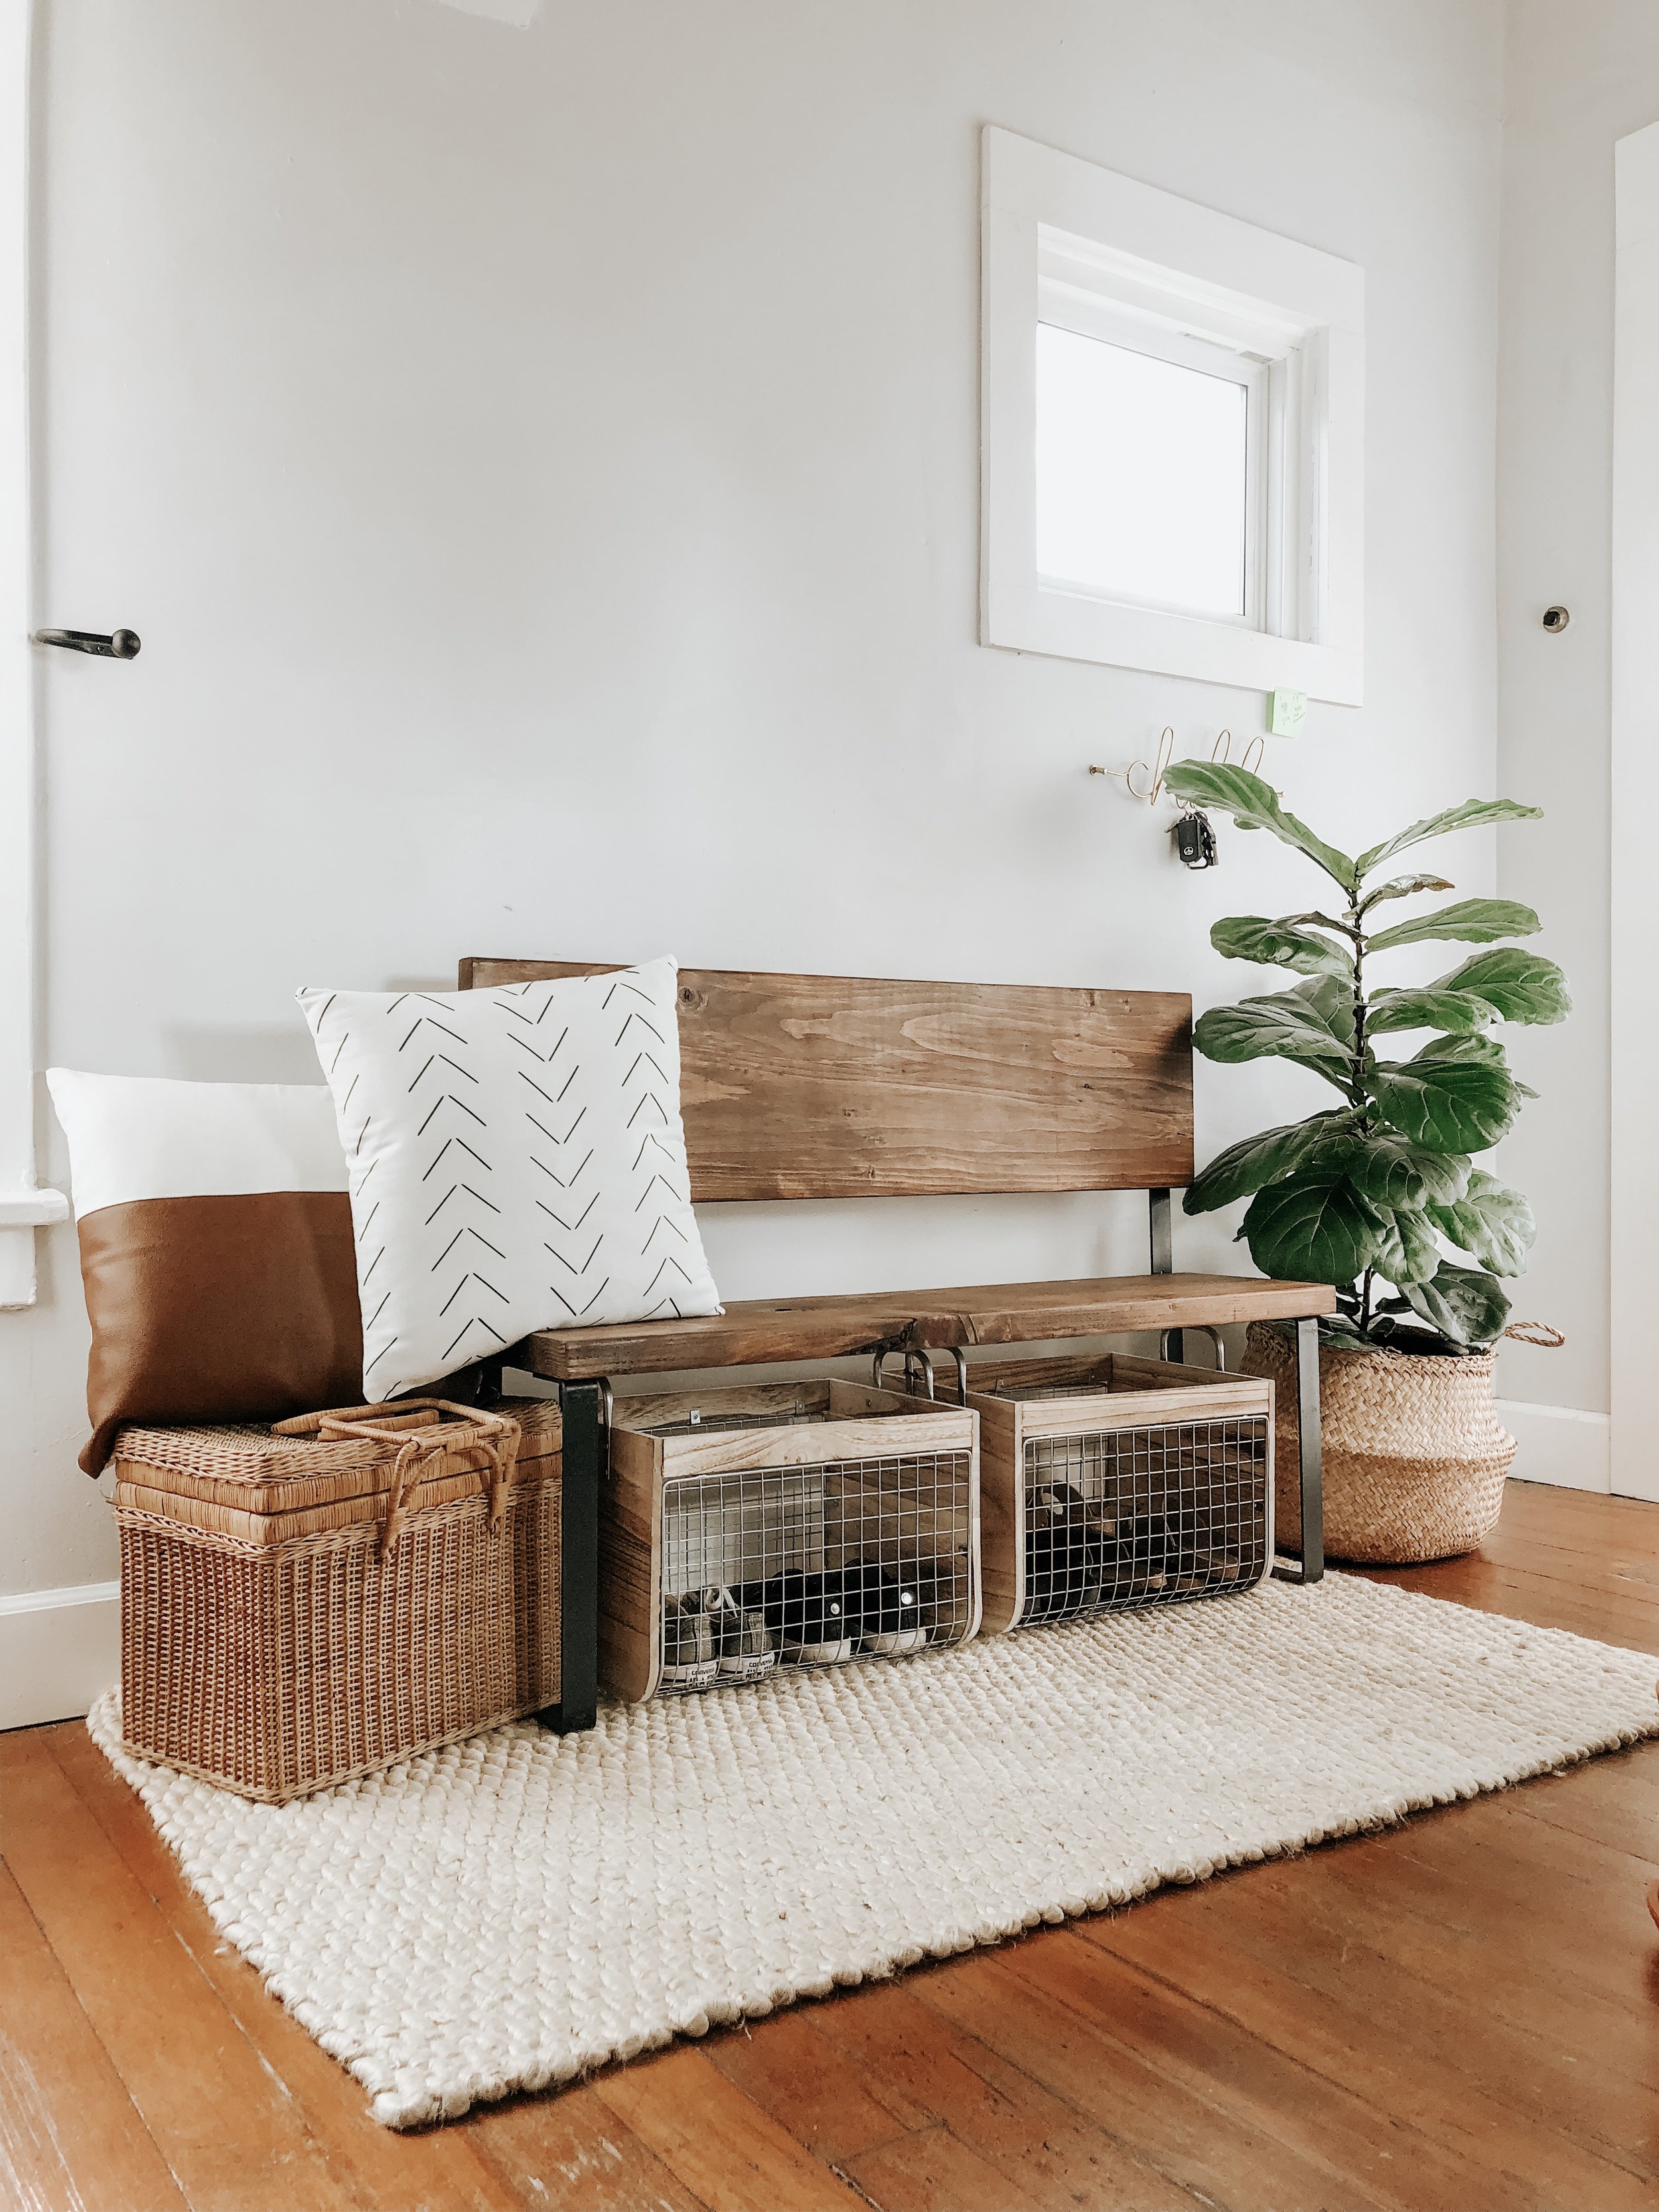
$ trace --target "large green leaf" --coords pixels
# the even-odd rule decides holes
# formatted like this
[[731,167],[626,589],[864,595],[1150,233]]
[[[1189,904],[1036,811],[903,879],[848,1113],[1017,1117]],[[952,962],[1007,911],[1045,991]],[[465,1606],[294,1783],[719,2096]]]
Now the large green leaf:
[[1284,966],[1307,975],[1323,974],[1346,979],[1352,976],[1353,957],[1339,945],[1287,922],[1247,915],[1220,921],[1212,927],[1211,941],[1214,948],[1226,957],[1249,960],[1259,964]]
[[1504,1047],[1496,1036],[1483,1033],[1443,1036],[1419,1053],[1431,1053],[1440,1060],[1464,1061],[1496,1068],[1504,1073],[1518,1097],[1536,1098],[1540,1094],[1516,1078],[1510,1068]]
[[1502,947],[1473,956],[1430,988],[1474,994],[1493,1005],[1501,1018],[1523,1024],[1553,1024],[1565,1018],[1572,1005],[1563,971],[1552,961],[1517,947]]
[[1377,992],[1367,1014],[1368,1034],[1431,1029],[1450,1034],[1474,1034],[1497,1018],[1492,1002],[1476,994],[1431,986]]
[[1356,1013],[1351,981],[1327,975],[1308,977],[1291,987],[1291,995],[1304,1000],[1330,1033],[1348,1051],[1352,1051],[1356,1033]]
[[1387,1120],[1415,1144],[1430,1152],[1461,1154],[1480,1151],[1498,1142],[1513,1122],[1519,1103],[1517,1090],[1503,1066],[1468,1054],[1466,1048],[1487,1042],[1484,1039],[1458,1038],[1431,1045],[1407,1062],[1379,1062],[1369,1073],[1369,1088]]
[[1497,1279],[1484,1271],[1467,1269],[1443,1260],[1431,1281],[1402,1286],[1413,1310],[1454,1342],[1474,1348],[1486,1349],[1501,1334],[1510,1312],[1510,1300]]
[[[1332,1025],[1325,1007],[1302,986],[1290,992],[1244,1000],[1237,1006],[1210,1009],[1194,1024],[1194,1044],[1199,1051],[1217,1062],[1236,1063],[1267,1056],[1279,1056],[1309,1066],[1345,1091],[1350,1087],[1352,1071],[1351,1029],[1346,1042]],[[1335,979],[1310,978],[1313,991]]]
[[1534,1216],[1526,1198],[1482,1170],[1473,1173],[1463,1200],[1449,1205],[1429,1205],[1428,1215],[1449,1240],[1495,1275],[1513,1277],[1522,1273],[1535,1233]]
[[1516,902],[1494,899],[1464,900],[1381,932],[1367,940],[1367,953],[1375,953],[1419,942],[1454,941],[1487,944],[1501,939],[1534,934],[1542,927],[1534,910]]
[[1508,1072],[1507,1056],[1502,1042],[1495,1036],[1484,1033],[1447,1035],[1420,1048],[1417,1058],[1431,1056],[1443,1061],[1459,1061],[1493,1067]]
[[1183,1209],[1194,1215],[1222,1207],[1294,1172],[1310,1151],[1317,1146],[1334,1127],[1352,1122],[1353,1117],[1336,1109],[1301,1123],[1274,1127],[1235,1144],[1212,1160],[1185,1193]]
[[1298,1167],[1304,1170],[1341,1171],[1363,1197],[1384,1211],[1420,1207],[1430,1202],[1454,1203],[1465,1194],[1470,1167],[1466,1156],[1422,1151],[1390,1127],[1363,1128],[1354,1116],[1334,1115],[1326,1117],[1323,1126],[1304,1124],[1314,1133]]
[[1247,1240],[1255,1263],[1269,1277],[1343,1285],[1351,1282],[1374,1261],[1388,1232],[1388,1219],[1340,1173],[1311,1172],[1296,1175],[1258,1192],[1246,1214],[1239,1235]]
[[1363,878],[1378,864],[1411,846],[1458,830],[1511,820],[1541,817],[1542,810],[1505,799],[1481,800],[1471,800],[1414,823],[1392,838],[1363,853],[1355,864],[1358,877]]
[[1387,1233],[1374,1264],[1377,1271],[1389,1283],[1403,1291],[1433,1277],[1443,1259],[1435,1236],[1435,1224],[1425,1212],[1419,1208],[1403,1207],[1389,1212]]
[[1358,901],[1358,910],[1363,915],[1373,906],[1385,901],[1413,896],[1426,892],[1449,890],[1455,887],[1449,880],[1428,873],[1415,873],[1390,879],[1372,890]]
[[1166,771],[1164,784],[1176,796],[1191,804],[1228,813],[1241,830],[1265,829],[1314,860],[1347,892],[1352,893],[1357,882],[1354,861],[1316,837],[1306,825],[1281,808],[1276,793],[1265,781],[1241,767],[1183,759]]

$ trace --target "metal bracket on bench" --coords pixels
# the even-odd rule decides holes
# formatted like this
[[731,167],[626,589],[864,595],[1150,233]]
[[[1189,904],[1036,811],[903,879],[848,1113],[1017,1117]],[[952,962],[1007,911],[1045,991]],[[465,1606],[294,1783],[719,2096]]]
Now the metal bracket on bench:
[[1322,1485],[1318,1322],[1310,1316],[1296,1322],[1301,1555],[1299,1565],[1277,1563],[1273,1571],[1277,1578],[1302,1584],[1317,1583],[1324,1574]]
[[[1149,1190],[1151,1273],[1155,1275],[1173,1273],[1172,1194],[1169,1188],[1158,1188]],[[1179,1364],[1184,1360],[1184,1347],[1182,1330],[1164,1331],[1161,1357]]]
[[607,1379],[560,1383],[562,1431],[560,1532],[560,1704],[542,1710],[536,1717],[542,1726],[562,1735],[592,1729],[596,1721],[599,1484],[608,1462],[612,1391]]

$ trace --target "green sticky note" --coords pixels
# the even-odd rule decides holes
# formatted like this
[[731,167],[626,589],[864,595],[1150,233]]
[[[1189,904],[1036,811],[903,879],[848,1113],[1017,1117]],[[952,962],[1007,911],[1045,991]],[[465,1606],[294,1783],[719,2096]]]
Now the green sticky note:
[[1307,696],[1304,691],[1278,688],[1269,695],[1268,730],[1274,736],[1296,736],[1301,733],[1305,719]]

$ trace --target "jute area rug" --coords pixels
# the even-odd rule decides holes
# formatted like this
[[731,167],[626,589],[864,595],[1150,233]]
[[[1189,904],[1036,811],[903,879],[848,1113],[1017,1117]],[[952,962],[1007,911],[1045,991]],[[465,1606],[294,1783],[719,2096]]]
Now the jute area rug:
[[301,2022],[364,2086],[375,2118],[398,2128],[460,2115],[474,2102],[566,2081],[600,2063],[1012,1934],[1506,1785],[1659,1731],[1655,1659],[1339,1575],[1308,1591],[1273,1583],[1244,1596],[988,1640],[948,1654],[771,1677],[758,1686],[602,1713],[593,1734],[561,1740],[518,1723],[286,1808],[256,1806],[125,1753],[112,1692],[89,1717],[93,1735],[143,1800],[217,1924]]

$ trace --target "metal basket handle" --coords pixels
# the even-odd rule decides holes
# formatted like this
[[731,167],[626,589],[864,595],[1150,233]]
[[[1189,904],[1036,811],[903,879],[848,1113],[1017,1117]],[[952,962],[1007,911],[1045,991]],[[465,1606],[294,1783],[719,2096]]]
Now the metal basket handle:
[[[1186,1323],[1180,1333],[1184,1334],[1199,1334],[1206,1335],[1210,1340],[1215,1354],[1215,1368],[1217,1372],[1226,1372],[1226,1355],[1224,1343],[1218,1328],[1206,1324]],[[1176,1331],[1166,1330],[1160,1334],[1159,1356],[1161,1360],[1168,1361],[1170,1336]]]
[[[904,1389],[908,1395],[923,1395],[931,1400],[937,1399],[935,1364],[938,1353],[933,1348],[889,1346],[875,1353],[872,1361],[872,1388],[884,1389],[883,1371],[886,1359],[902,1351],[905,1363]],[[957,1403],[965,1407],[968,1398],[968,1367],[964,1354],[959,1347],[948,1347],[956,1368]],[[926,1388],[917,1389],[918,1381]]]

